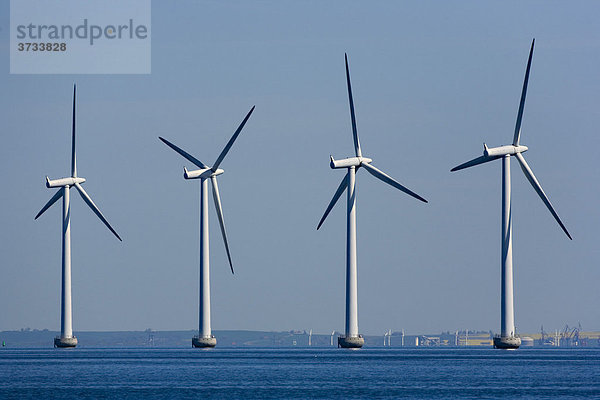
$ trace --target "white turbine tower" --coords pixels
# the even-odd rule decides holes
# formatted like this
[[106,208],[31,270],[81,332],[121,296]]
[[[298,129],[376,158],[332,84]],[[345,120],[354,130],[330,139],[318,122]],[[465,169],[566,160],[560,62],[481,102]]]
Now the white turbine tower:
[[232,275],[234,272],[224,222],[220,196],[216,177],[224,172],[219,166],[237,138],[253,111],[255,107],[253,106],[241,123],[211,168],[180,148],[161,137],[158,138],[167,145],[200,169],[189,171],[184,167],[184,179],[200,179],[200,278],[199,301],[199,335],[192,338],[192,346],[198,348],[215,347],[217,342],[211,331],[210,306],[209,254],[208,204],[208,180],[211,180],[213,198]]
[[513,297],[512,239],[511,189],[510,172],[510,157],[515,156],[524,174],[550,212],[568,237],[572,239],[569,233],[559,217],[522,154],[529,149],[520,144],[521,124],[525,101],[535,40],[533,39],[531,46],[522,91],[513,140],[512,144],[489,149],[484,142],[484,155],[455,167],[450,171],[455,171],[502,158],[502,229],[501,244],[502,248],[501,257],[501,335],[494,337],[494,347],[505,349],[515,349],[520,346],[521,340],[515,333]]
[[345,190],[348,189],[347,198],[347,232],[346,271],[346,311],[345,334],[338,337],[338,346],[345,348],[361,348],[365,341],[358,331],[357,268],[356,239],[356,186],[355,175],[357,170],[362,167],[375,177],[392,186],[426,203],[428,201],[405,187],[383,172],[371,165],[372,160],[362,156],[357,130],[347,56],[345,55],[346,76],[355,153],[355,157],[337,160],[330,156],[330,167],[333,169],[346,168],[347,172],[329,204],[317,227],[319,229],[334,206]]
[[60,188],[35,217],[36,220],[39,217],[49,208],[62,197],[63,201],[62,226],[63,235],[62,246],[62,280],[61,303],[61,330],[60,337],[54,338],[54,347],[67,348],[77,346],[77,338],[73,335],[72,322],[71,272],[71,247],[70,224],[70,188],[74,186],[84,201],[108,228],[120,241],[122,240],[103,215],[86,192],[81,185],[86,179],[78,177],[76,163],[75,129],[76,123],[76,87],[74,84],[73,99],[72,132],[72,149],[71,176],[55,180],[51,180],[46,176],[46,186],[49,188]]

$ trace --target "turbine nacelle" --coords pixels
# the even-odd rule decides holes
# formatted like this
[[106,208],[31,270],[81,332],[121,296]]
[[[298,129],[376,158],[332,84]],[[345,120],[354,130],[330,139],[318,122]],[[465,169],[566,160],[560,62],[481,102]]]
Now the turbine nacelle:
[[217,169],[216,172],[209,168],[204,168],[196,170],[189,171],[185,166],[184,169],[184,178],[189,180],[190,179],[206,179],[220,175],[225,171],[221,169]]
[[360,156],[358,157],[352,157],[339,160],[335,160],[332,155],[330,157],[330,167],[333,169],[337,169],[353,167],[360,167],[364,163],[371,163],[372,159],[365,157]]
[[484,155],[487,157],[500,157],[506,155],[514,155],[528,151],[528,146],[518,145],[509,145],[501,146],[493,148],[488,148],[484,142]]
[[83,183],[87,180],[86,179],[79,177],[70,177],[53,180],[50,180],[47,176],[46,179],[46,184],[47,188],[52,188],[70,186],[74,186],[75,184],[79,184]]

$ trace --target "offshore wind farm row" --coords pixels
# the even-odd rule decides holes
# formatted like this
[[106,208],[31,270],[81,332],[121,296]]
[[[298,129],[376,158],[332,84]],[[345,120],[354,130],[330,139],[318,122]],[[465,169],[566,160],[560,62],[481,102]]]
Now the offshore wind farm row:
[[[502,349],[518,349],[522,340],[515,331],[513,283],[511,189],[510,158],[516,158],[526,178],[568,238],[572,238],[522,154],[529,148],[521,144],[521,127],[535,43],[533,39],[530,48],[513,137],[512,144],[490,148],[484,143],[483,155],[455,167],[451,171],[459,170],[496,160],[502,160],[502,209],[501,258],[500,333],[493,338],[494,347]],[[356,224],[357,202],[357,173],[360,167],[379,180],[422,202],[427,203],[426,199],[374,166],[371,158],[363,156],[357,126],[348,59],[345,54],[345,72],[354,148],[354,156],[341,159],[330,158],[330,168],[347,170],[316,228],[320,229],[329,214],[346,191],[346,291],[344,332],[337,339],[338,348],[360,348],[366,343],[358,328],[357,228]],[[220,166],[254,112],[256,106],[252,106],[212,165],[206,164],[187,151],[163,137],[158,137],[162,142],[193,165],[194,169],[183,168],[185,180],[200,180],[200,251],[199,314],[198,334],[192,338],[192,346],[199,348],[214,348],[218,342],[211,328],[209,235],[208,215],[209,199],[209,182],[230,269],[234,274],[234,264],[226,231],[222,204],[217,181],[217,177],[225,172]],[[73,333],[72,318],[71,275],[70,189],[74,187],[87,205],[117,239],[122,239],[81,185],[87,180],[78,175],[76,153],[76,85],[73,90],[71,147],[71,174],[65,178],[55,179],[46,178],[46,187],[58,189],[35,217],[39,217],[61,198],[63,202],[62,223],[62,278],[61,301],[61,334],[54,339],[54,347],[67,348],[77,347],[78,341]],[[462,234],[463,240],[468,241],[468,234]]]

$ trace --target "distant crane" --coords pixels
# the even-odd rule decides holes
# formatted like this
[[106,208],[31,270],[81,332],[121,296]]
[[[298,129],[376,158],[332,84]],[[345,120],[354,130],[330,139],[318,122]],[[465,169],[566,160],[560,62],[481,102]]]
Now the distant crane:
[[573,344],[574,346],[578,346],[581,344],[585,346],[587,344],[585,343],[580,343],[580,337],[579,337],[581,330],[581,325],[579,322],[577,328],[574,328],[573,340]]
[[547,339],[547,334],[544,330],[543,325],[541,327],[541,334],[540,345],[544,345],[546,343]]
[[574,346],[579,346],[580,344],[579,338],[579,334],[581,330],[581,325],[579,322],[578,327],[571,328],[566,324],[560,336],[564,342],[565,347]]
[[568,347],[569,347],[571,341],[571,337],[572,333],[569,328],[568,324],[565,324],[565,325],[562,332],[560,333],[561,339],[562,339],[565,346]]

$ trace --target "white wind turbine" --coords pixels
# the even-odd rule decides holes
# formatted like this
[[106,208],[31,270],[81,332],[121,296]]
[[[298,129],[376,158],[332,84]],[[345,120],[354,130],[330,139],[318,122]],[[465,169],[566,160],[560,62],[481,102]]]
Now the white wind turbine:
[[234,273],[224,222],[220,196],[216,177],[224,172],[219,166],[237,138],[253,111],[255,107],[253,106],[241,123],[211,168],[180,148],[161,137],[158,138],[167,145],[200,169],[189,171],[184,167],[184,179],[200,179],[200,275],[199,335],[192,339],[192,347],[203,348],[216,346],[216,338],[212,335],[210,313],[210,292],[209,269],[209,238],[208,215],[208,179],[212,184],[212,190],[215,206],[228,259],[232,274]]
[[75,129],[76,123],[76,87],[74,84],[73,99],[72,132],[72,151],[71,176],[55,180],[51,180],[46,176],[46,186],[49,188],[60,188],[35,217],[36,220],[39,217],[49,208],[62,197],[63,201],[62,228],[63,233],[62,248],[62,280],[61,303],[61,330],[60,337],[54,338],[54,346],[64,348],[77,346],[77,338],[73,335],[72,324],[71,270],[71,247],[70,224],[70,187],[74,186],[84,201],[108,228],[120,241],[122,240],[103,215],[86,192],[81,185],[86,179],[78,177],[76,163]]
[[357,130],[347,56],[345,55],[346,76],[354,144],[356,156],[339,160],[330,157],[330,165],[331,169],[347,168],[347,172],[329,204],[317,227],[319,229],[334,206],[345,190],[348,189],[347,198],[347,240],[346,263],[346,311],[345,334],[338,337],[338,346],[345,348],[361,348],[365,341],[358,331],[357,270],[356,239],[356,188],[355,173],[361,166],[373,176],[415,198],[427,203],[424,198],[405,187],[383,172],[371,165],[372,160],[362,156]]
[[572,239],[569,233],[559,217],[522,154],[529,148],[520,144],[521,125],[535,40],[533,39],[531,46],[522,91],[513,140],[512,144],[489,149],[484,142],[484,155],[455,167],[450,171],[455,171],[502,158],[502,212],[501,293],[501,335],[494,337],[494,347],[505,349],[515,349],[520,346],[521,340],[515,333],[513,297],[512,237],[511,191],[510,168],[510,157],[515,156],[524,174],[550,212],[568,237]]

